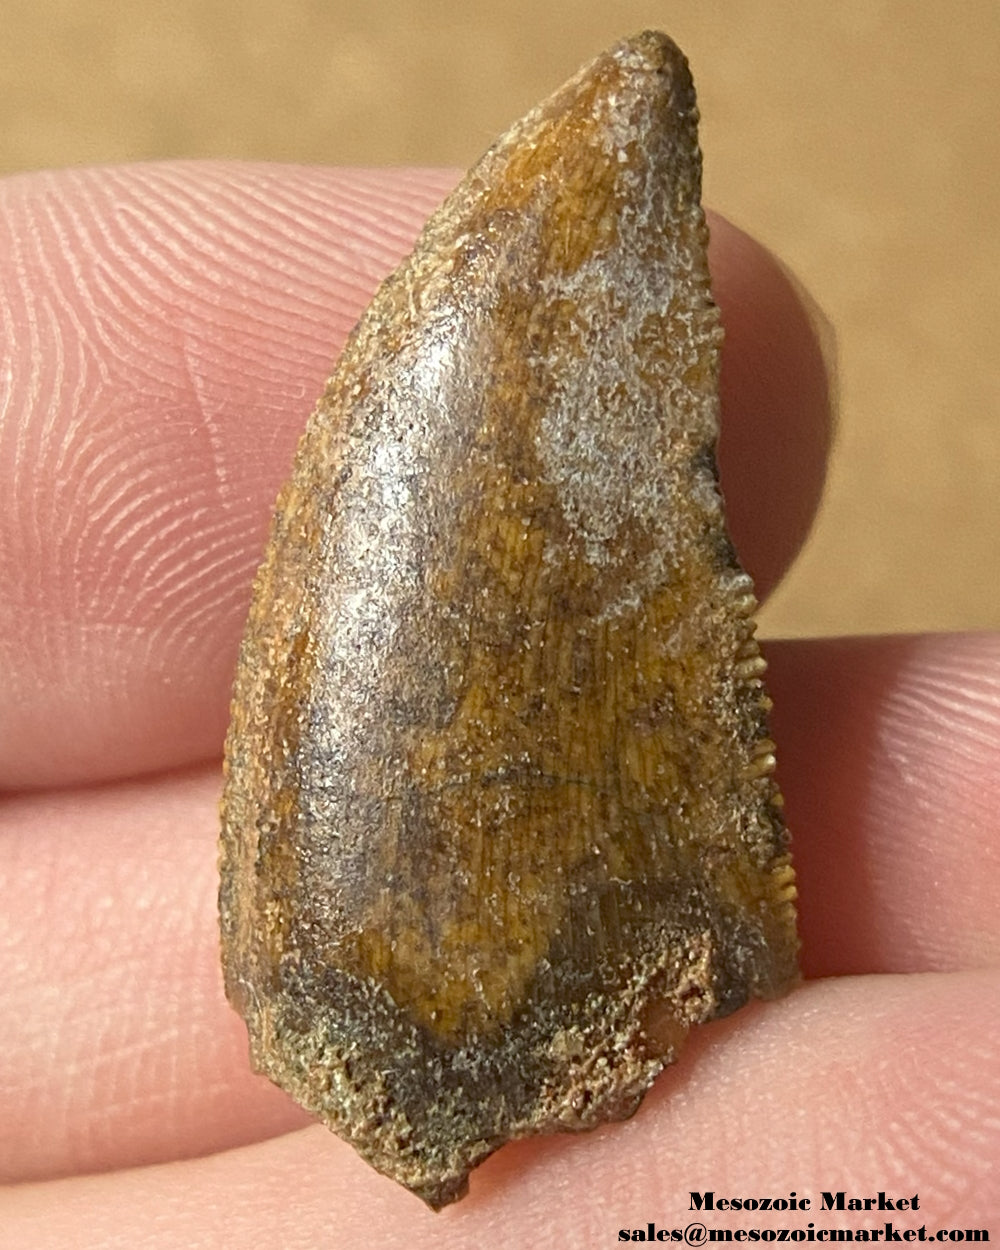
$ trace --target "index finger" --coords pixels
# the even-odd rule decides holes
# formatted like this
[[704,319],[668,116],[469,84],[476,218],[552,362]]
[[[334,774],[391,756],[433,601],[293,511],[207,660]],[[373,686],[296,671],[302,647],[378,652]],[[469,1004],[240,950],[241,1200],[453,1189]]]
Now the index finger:
[[[0,517],[0,658],[7,684],[0,720],[0,786],[14,788],[87,782],[170,768],[219,755],[236,650],[276,491],[288,471],[296,439],[343,339],[378,282],[408,250],[421,224],[455,179],[448,171],[363,171],[235,164],[179,163],[24,175],[0,183],[0,308],[5,356],[0,471],[7,501]],[[748,238],[716,218],[712,259],[727,332],[723,376],[726,435],[720,452],[734,537],[762,592],[778,578],[805,535],[818,499],[830,429],[823,361],[806,313],[777,264]]]

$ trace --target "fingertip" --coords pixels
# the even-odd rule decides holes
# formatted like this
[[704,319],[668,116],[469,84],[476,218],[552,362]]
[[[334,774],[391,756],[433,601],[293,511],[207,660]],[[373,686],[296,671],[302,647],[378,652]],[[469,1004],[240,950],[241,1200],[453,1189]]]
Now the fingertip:
[[[407,252],[422,223],[456,179],[443,170],[349,170],[211,163],[172,164],[24,175],[0,185],[0,307],[8,322],[9,396],[0,442],[0,471],[10,486],[0,547],[0,657],[8,684],[0,720],[0,785],[11,788],[84,782],[175,767],[214,757],[220,748],[238,642],[273,503],[310,408],[351,326],[378,283]],[[830,431],[828,388],[813,323],[785,273],[767,252],[722,219],[715,219],[711,260],[727,334],[722,375],[724,426],[720,460],[735,542],[762,593],[779,578],[804,537],[819,498]]]
[[767,249],[724,218],[713,214],[710,252],[715,296],[721,308],[725,332],[721,381],[722,427],[719,452],[720,474],[734,543],[762,598],[787,570],[808,534],[821,499],[833,430],[832,382],[834,338],[822,312],[797,280]]
[[0,786],[10,789],[91,781],[159,770],[215,757],[221,748],[236,650],[275,495],[288,470],[297,438],[340,346],[375,286],[408,249],[417,230],[452,179],[446,171],[357,171],[241,164],[179,163],[25,174],[0,184],[0,315],[10,331],[4,339],[8,385],[0,434],[0,474],[7,488],[0,528],[0,657],[7,685],[0,715]]

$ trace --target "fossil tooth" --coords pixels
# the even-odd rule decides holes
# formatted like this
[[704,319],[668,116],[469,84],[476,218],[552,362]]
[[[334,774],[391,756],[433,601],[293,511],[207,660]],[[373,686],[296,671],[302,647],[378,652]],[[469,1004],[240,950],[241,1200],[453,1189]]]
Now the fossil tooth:
[[509,1139],[628,1117],[692,1025],[786,990],[797,978],[794,892],[754,633],[752,584],[732,554],[715,477],[720,329],[709,287],[693,86],[682,53],[663,35],[645,32],[599,57],[496,142],[426,226],[411,257],[382,285],[354,331],[310,421],[278,505],[241,652],[227,747],[220,906],[227,995],[248,1023],[253,1063],[375,1165],[437,1208],[464,1194],[470,1169]]

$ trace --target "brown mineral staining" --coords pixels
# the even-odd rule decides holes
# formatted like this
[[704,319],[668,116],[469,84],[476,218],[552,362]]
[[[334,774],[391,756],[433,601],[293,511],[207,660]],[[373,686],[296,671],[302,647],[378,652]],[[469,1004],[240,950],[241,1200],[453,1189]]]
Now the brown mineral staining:
[[220,904],[227,993],[248,1024],[253,1063],[384,1171],[437,1208],[463,1195],[470,1169],[509,1139],[628,1117],[692,1025],[786,990],[796,979],[794,891],[754,634],[752,586],[727,541],[714,467],[720,327],[709,289],[694,95],[685,59],[666,37],[648,32],[612,48],[509,131],[483,158],[426,227],[411,258],[381,287],[352,336],[303,438],[292,478],[280,498],[241,653],[227,753]]

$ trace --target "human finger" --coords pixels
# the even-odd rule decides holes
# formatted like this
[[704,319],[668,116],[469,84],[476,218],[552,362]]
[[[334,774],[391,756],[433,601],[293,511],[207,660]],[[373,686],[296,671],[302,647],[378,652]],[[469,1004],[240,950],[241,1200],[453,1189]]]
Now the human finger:
[[[249,1072],[245,1030],[221,993],[216,912],[218,771],[206,767],[188,774],[12,799],[0,811],[0,949],[7,951],[0,1007],[0,1177],[21,1180],[162,1161],[244,1144],[304,1122],[288,1100]],[[1000,697],[1000,645],[994,637],[973,637],[776,644],[770,648],[778,705],[781,779],[786,791],[799,880],[803,962],[807,975],[947,971],[996,966],[1000,952],[1000,917],[994,904],[1000,885],[994,817],[1000,798]]]
[[[617,1241],[620,1228],[796,1229],[870,1226],[872,1212],[822,1210],[823,1191],[864,1198],[878,1192],[909,1200],[903,1212],[876,1218],[904,1229],[988,1227],[1000,1200],[994,1161],[1000,1151],[1000,1056],[991,1041],[1000,1025],[997,972],[934,976],[847,978],[817,982],[787,1000],[705,1028],[679,1064],[661,1079],[632,1120],[586,1134],[515,1143],[492,1157],[473,1175],[469,1197],[438,1214],[366,1166],[348,1145],[317,1127],[186,1163],[20,1186],[0,1195],[0,1225],[12,1246],[41,1250],[73,1244],[151,1250],[240,1245],[326,1247],[334,1228],[338,1244],[364,1243],[376,1232],[379,1246],[446,1249],[478,1245],[603,1244]],[[708,1210],[694,1206],[692,1192],[717,1198],[789,1198],[789,1190],[811,1202],[808,1211]]]
[[905,971],[1000,966],[1000,854],[995,831],[1000,801],[1000,635],[985,633],[798,641],[769,646],[769,688],[776,703],[772,723],[779,746],[779,778],[793,835],[800,894],[804,968],[812,977],[874,971]]
[[[0,183],[0,308],[6,389],[0,433],[0,478],[6,493],[0,523],[0,663],[6,675],[0,716],[0,788],[85,783],[184,765],[218,755],[226,722],[231,678],[254,569],[260,560],[273,501],[312,403],[351,325],[380,280],[407,251],[423,220],[455,178],[445,171],[363,171],[240,164],[182,163],[21,175]],[[738,231],[716,218],[712,255],[725,326],[723,474],[734,535],[763,593],[778,578],[803,537],[819,497],[830,419],[823,363],[808,314],[774,259]]]

